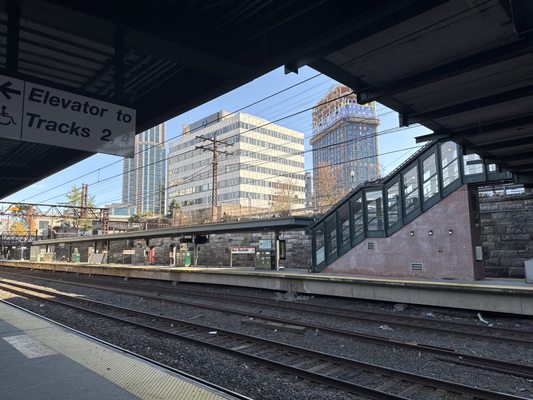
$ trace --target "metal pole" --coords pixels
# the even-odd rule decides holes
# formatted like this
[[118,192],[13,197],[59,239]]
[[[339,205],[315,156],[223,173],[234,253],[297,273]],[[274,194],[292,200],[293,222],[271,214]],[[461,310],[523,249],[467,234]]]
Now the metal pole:
[[275,270],[278,271],[279,269],[279,260],[280,262],[279,255],[279,231],[275,231]]
[[217,222],[217,185],[218,163],[218,156],[216,148],[216,130],[213,137],[213,159],[212,164],[213,162],[212,171],[212,201],[211,218],[211,222]]

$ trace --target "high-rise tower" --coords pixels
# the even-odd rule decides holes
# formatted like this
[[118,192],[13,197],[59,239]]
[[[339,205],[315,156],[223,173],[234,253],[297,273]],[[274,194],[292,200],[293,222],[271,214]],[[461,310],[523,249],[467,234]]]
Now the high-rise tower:
[[165,147],[166,134],[164,124],[160,124],[135,136],[135,154],[133,159],[124,159],[123,166],[122,201],[124,205],[129,208],[131,214],[135,213],[140,214],[163,215],[165,211],[166,154]]
[[[350,94],[353,90],[343,85],[335,85],[317,104],[313,111],[312,117],[313,135],[310,141],[313,151],[313,168],[316,176],[317,168],[332,168],[335,172],[337,186],[347,191],[365,181],[377,178],[379,174],[377,131],[379,123],[377,116],[374,102],[363,105],[357,103],[355,93]],[[315,185],[315,190],[320,191],[320,185]]]

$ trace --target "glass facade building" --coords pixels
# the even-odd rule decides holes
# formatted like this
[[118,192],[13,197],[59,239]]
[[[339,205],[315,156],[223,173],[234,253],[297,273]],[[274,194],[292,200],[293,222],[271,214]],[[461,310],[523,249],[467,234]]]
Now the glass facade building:
[[374,102],[365,105],[361,105],[357,103],[355,94],[349,94],[353,91],[344,85],[337,85],[326,94],[317,104],[313,110],[312,119],[313,135],[311,139],[314,171],[325,166],[330,166],[334,168],[338,179],[336,183],[347,191],[364,182],[379,177],[378,148],[377,136],[379,121],[377,116]]
[[129,209],[131,213],[154,215],[163,215],[165,211],[166,154],[165,145],[166,136],[165,125],[160,124],[135,136],[135,154],[133,159],[124,159],[123,166],[122,198],[123,208]]

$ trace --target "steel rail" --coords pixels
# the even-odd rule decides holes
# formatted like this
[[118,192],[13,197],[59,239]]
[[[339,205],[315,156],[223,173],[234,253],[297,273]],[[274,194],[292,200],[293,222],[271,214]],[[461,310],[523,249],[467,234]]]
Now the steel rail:
[[34,279],[50,281],[88,288],[135,296],[141,296],[147,299],[194,307],[248,317],[252,317],[257,320],[273,321],[284,324],[295,325],[353,338],[353,339],[374,344],[392,347],[400,347],[415,351],[421,351],[439,356],[438,360],[497,372],[521,377],[533,380],[533,366],[526,365],[500,360],[460,353],[452,349],[421,344],[410,341],[402,341],[375,335],[366,334],[335,328],[320,324],[314,324],[303,321],[297,321],[291,319],[269,316],[252,312],[237,310],[216,305],[215,306],[183,300],[178,300],[158,295],[147,294],[150,289],[140,290],[135,291],[119,288],[74,282],[68,282],[34,277]]
[[[219,301],[223,299],[231,301],[239,301],[243,303],[317,314],[336,317],[351,320],[383,323],[409,330],[422,330],[456,336],[460,336],[493,341],[500,343],[504,342],[522,346],[533,346],[533,335],[529,332],[521,330],[493,327],[487,327],[461,322],[440,321],[421,317],[392,315],[376,311],[359,311],[351,309],[305,304],[296,304],[291,302],[265,299],[258,299],[254,296],[238,295],[229,295],[221,293],[211,293],[200,290],[192,290],[174,287],[170,290],[159,287],[154,287],[154,291],[176,295],[183,294],[189,294],[196,298],[201,297],[213,299]],[[142,288],[146,291],[146,286],[136,285],[129,283],[128,286]],[[5,273],[31,277],[32,275],[19,274],[10,272]],[[106,285],[110,285],[109,281],[103,281]],[[77,277],[78,281],[85,278]]]

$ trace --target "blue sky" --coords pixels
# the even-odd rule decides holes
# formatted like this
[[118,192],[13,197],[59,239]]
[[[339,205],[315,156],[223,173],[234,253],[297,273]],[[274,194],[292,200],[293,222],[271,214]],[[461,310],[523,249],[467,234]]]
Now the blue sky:
[[[258,116],[272,121],[283,118],[278,124],[304,132],[306,150],[310,148],[309,141],[311,134],[311,111],[297,113],[313,106],[336,82],[305,66],[296,74],[285,75],[282,67],[220,97],[167,121],[167,140],[180,136],[182,125],[190,123],[223,109],[231,112],[246,107],[243,112]],[[56,204],[66,201],[65,194],[74,185],[89,184],[89,193],[95,196],[96,206],[103,206],[112,202],[121,202],[121,186],[122,158],[110,155],[98,154],[72,166],[4,199],[4,201]],[[398,130],[398,114],[378,103],[377,111],[381,121],[379,131],[384,133],[378,137],[379,160],[383,176],[404,160],[416,149],[403,150],[417,146],[413,137],[430,132],[421,126]],[[254,102],[308,79],[308,81],[258,104],[247,107]],[[312,167],[311,153],[305,153],[305,168],[309,171]],[[298,114],[288,118],[284,118],[294,113]]]

